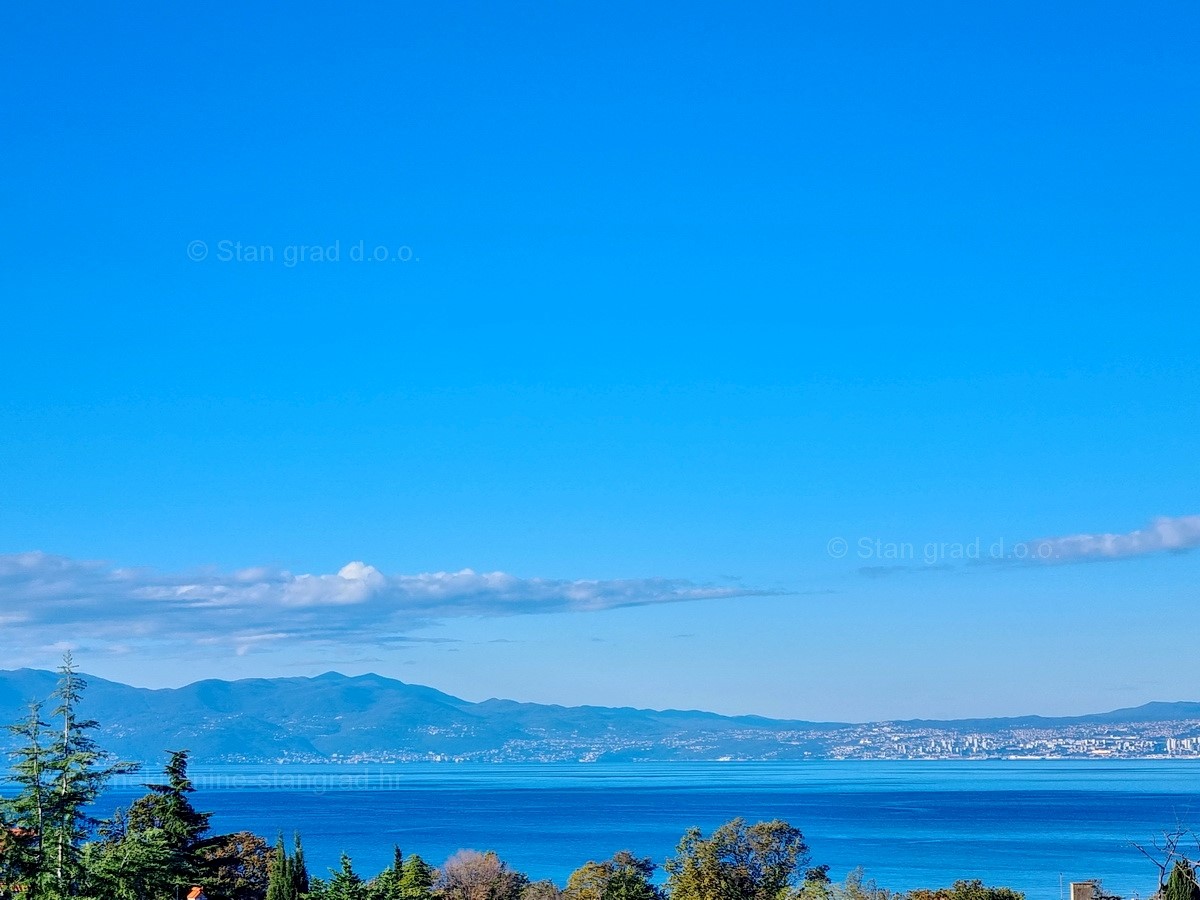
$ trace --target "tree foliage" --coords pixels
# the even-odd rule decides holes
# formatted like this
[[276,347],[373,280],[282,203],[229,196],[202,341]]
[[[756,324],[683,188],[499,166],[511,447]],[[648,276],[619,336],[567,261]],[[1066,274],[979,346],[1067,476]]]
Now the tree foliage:
[[444,900],[520,900],[521,894],[529,882],[526,876],[509,868],[494,851],[481,852],[472,850],[461,850],[448,859],[441,870],[436,886],[436,893]]
[[[89,874],[83,865],[84,845],[99,823],[88,812],[112,776],[134,772],[136,767],[128,763],[113,763],[91,736],[99,723],[80,717],[79,709],[86,687],[68,651],[59,670],[59,680],[52,697],[55,707],[46,721],[41,703],[33,705],[27,718],[9,729],[20,743],[12,755],[12,778],[17,794],[3,803],[7,830],[3,867],[7,893],[18,893],[12,886],[19,884],[26,899],[87,897]],[[144,853],[156,856],[159,850],[151,841]]]
[[950,888],[934,889],[922,889],[909,892],[907,900],[1023,900],[1024,894],[1005,887],[988,887],[979,880],[958,880]]
[[1162,900],[1200,900],[1200,884],[1198,884],[1197,869],[1191,862],[1185,859],[1176,859],[1162,892]]
[[562,894],[564,900],[660,900],[662,891],[650,881],[657,865],[649,858],[638,857],[627,850],[621,850],[608,860],[601,862],[590,861],[572,873]]
[[202,849],[202,865],[208,876],[202,884],[210,900],[264,900],[269,886],[269,873],[272,856],[271,848],[263,838],[250,832],[242,831],[217,837],[208,841]]
[[798,868],[809,864],[808,848],[800,831],[781,819],[749,825],[740,817],[718,828],[706,839],[697,827],[687,831],[678,845],[675,856],[666,861],[665,868],[669,874],[668,886],[672,900],[776,900],[795,882]]

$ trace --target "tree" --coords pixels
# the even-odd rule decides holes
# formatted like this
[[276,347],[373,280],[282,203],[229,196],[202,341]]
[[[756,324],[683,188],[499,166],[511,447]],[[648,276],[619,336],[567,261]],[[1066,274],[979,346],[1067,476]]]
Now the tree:
[[335,872],[331,870],[331,877],[324,895],[325,900],[367,900],[366,886],[362,878],[354,872],[349,855],[343,854],[341,858],[341,869]]
[[615,872],[606,884],[601,900],[660,900],[661,896],[659,889],[648,881],[641,873],[628,869]]
[[1171,873],[1161,892],[1163,900],[1200,900],[1200,885],[1197,880],[1197,873],[1195,867],[1186,859],[1177,859],[1174,863]]
[[210,816],[195,809],[188,796],[195,790],[187,774],[188,755],[186,751],[173,751],[164,769],[167,783],[146,785],[150,792],[135,800],[126,813],[118,809],[111,819],[99,824],[100,842],[86,845],[83,869],[89,886],[102,895],[137,900],[152,896],[177,896],[195,884],[209,881],[202,850]]
[[527,877],[509,868],[494,851],[482,852],[470,850],[461,850],[447,860],[442,869],[437,884],[437,891],[444,900],[520,900],[521,893],[528,883]]
[[195,788],[188,775],[189,752],[185,750],[169,751],[169,759],[163,770],[167,784],[147,784],[150,793],[134,801],[128,810],[127,821],[129,830],[161,829],[174,847],[182,851],[192,853],[208,832],[211,814],[197,811],[189,799]]
[[563,894],[554,882],[549,880],[541,880],[534,882],[530,882],[522,891],[520,900],[562,900]]
[[613,872],[603,863],[590,861],[572,872],[568,879],[563,892],[563,900],[602,900],[607,883]]
[[650,858],[637,857],[628,850],[621,850],[608,860],[601,862],[589,861],[571,874],[563,893],[564,900],[659,900],[661,892],[650,880],[657,867]]
[[1176,882],[1173,890],[1178,893],[1185,891],[1188,879],[1195,883],[1197,879],[1196,864],[1185,850],[1185,845],[1196,844],[1196,852],[1200,854],[1200,835],[1181,826],[1171,831],[1164,832],[1161,841],[1155,840],[1149,849],[1139,844],[1133,844],[1159,871],[1159,888],[1154,896],[1160,900],[1166,897],[1172,879]]
[[168,751],[168,760],[163,770],[166,783],[146,784],[149,793],[131,803],[125,818],[125,829],[129,835],[142,835],[139,839],[144,842],[152,835],[172,854],[171,866],[176,886],[183,888],[209,880],[202,850],[208,833],[211,814],[197,811],[189,798],[195,789],[188,775],[189,752],[185,750]]
[[40,896],[46,877],[43,837],[50,804],[49,763],[46,730],[49,726],[42,720],[42,704],[33,703],[26,718],[6,729],[20,743],[10,754],[11,762],[10,780],[18,791],[10,799],[0,800],[0,817],[5,827],[3,845],[0,849],[0,896],[7,899],[16,892],[14,886],[23,886],[27,895]]
[[950,888],[934,889],[919,889],[907,893],[908,900],[1024,900],[1024,894],[1005,887],[991,887],[984,885],[981,880],[957,880]]
[[181,856],[172,846],[166,834],[161,829],[149,828],[122,833],[119,840],[108,839],[84,845],[80,854],[81,896],[103,897],[107,900],[145,900],[151,898],[176,896],[191,883]]
[[287,852],[282,834],[280,834],[270,857],[268,885],[265,900],[297,900],[294,891],[294,882],[291,871],[291,860]]
[[[129,763],[109,764],[109,755],[100,749],[90,735],[98,723],[80,717],[79,709],[86,687],[68,651],[59,670],[59,682],[52,696],[56,701],[53,727],[43,720],[43,706],[35,703],[26,719],[9,729],[20,743],[12,755],[12,777],[17,793],[2,805],[9,833],[3,860],[5,884],[22,884],[26,898],[80,896],[88,876],[81,863],[84,843],[99,823],[87,813],[111,777],[136,771],[136,766]],[[156,838],[143,841],[129,857],[144,860],[161,852]]]
[[689,829],[679,843],[675,856],[666,862],[665,868],[669,874],[668,885],[672,900],[776,900],[794,881],[797,868],[809,864],[808,848],[800,831],[780,819],[748,825],[739,817],[721,826],[706,839],[698,828]]
[[811,867],[806,870],[799,890],[796,896],[799,900],[831,900],[833,893],[832,881],[828,875],[830,866],[823,864],[818,866]]
[[900,900],[899,895],[894,895],[887,890],[878,886],[874,879],[868,879],[863,869],[859,867],[851,871],[847,876],[843,884],[832,888],[831,896],[837,900]]
[[291,862],[292,892],[293,896],[299,898],[308,894],[310,886],[309,876],[300,834],[296,832],[293,836],[293,854]]
[[274,848],[268,852],[266,888],[264,900],[297,900],[310,894],[310,884],[302,844],[298,834],[293,835],[293,853],[289,856],[281,833]]
[[436,870],[430,866],[417,854],[410,854],[403,862],[400,884],[400,894],[401,900],[430,900],[433,895],[433,888],[440,876]]
[[97,823],[85,810],[96,801],[109,780],[115,775],[133,773],[138,767],[130,763],[107,764],[111,756],[99,747],[89,733],[99,727],[96,721],[79,718],[78,710],[88,683],[80,677],[68,650],[59,669],[59,683],[53,695],[58,704],[53,713],[58,729],[47,759],[50,792],[46,802],[41,842],[55,892],[62,897],[77,897],[83,874],[79,864],[80,846]]
[[202,866],[207,874],[203,884],[209,900],[264,900],[269,884],[272,852],[266,841],[251,832],[242,831],[218,836],[207,841],[202,850]]
[[401,900],[401,884],[403,876],[403,855],[399,846],[393,846],[393,864],[367,883],[367,900]]

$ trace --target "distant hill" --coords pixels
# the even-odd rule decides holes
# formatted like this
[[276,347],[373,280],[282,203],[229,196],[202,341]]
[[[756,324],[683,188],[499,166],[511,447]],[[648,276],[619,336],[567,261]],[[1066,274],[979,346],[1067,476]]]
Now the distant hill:
[[1060,728],[1075,725],[1129,724],[1156,722],[1176,722],[1200,719],[1200,702],[1182,702],[1150,702],[1137,707],[1124,708],[1108,712],[1069,717],[1045,717],[1039,716],[980,718],[952,720],[903,720],[896,723],[908,726],[948,726],[982,732],[993,732],[1018,728]]
[[[856,747],[883,747],[885,752],[900,753],[902,735],[941,732],[1003,733],[1015,729],[1101,729],[1151,722],[1200,723],[1200,703],[1158,703],[1096,715],[1053,719],[1035,717],[934,722],[920,720],[872,725],[776,720],[752,716],[732,717],[697,711],[544,705],[493,699],[476,704],[430,688],[374,675],[351,677],[329,672],[318,677],[203,681],[175,689],[147,690],[88,676],[85,714],[102,722],[101,743],[124,759],[157,760],[167,748],[189,748],[198,763],[230,762],[464,759],[487,760],[631,760],[792,759],[854,756]],[[48,698],[56,683],[55,673],[23,669],[0,672],[0,722],[16,721],[32,700]]]

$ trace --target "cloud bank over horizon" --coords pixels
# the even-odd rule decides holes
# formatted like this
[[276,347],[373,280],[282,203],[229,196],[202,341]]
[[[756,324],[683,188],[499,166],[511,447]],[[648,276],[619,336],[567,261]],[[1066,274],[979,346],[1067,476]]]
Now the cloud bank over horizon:
[[494,617],[573,612],[587,613],[634,606],[769,595],[773,592],[737,586],[700,585],[683,579],[654,578],[605,580],[522,578],[502,572],[483,573],[467,570],[390,576],[358,560],[331,574],[296,574],[280,569],[260,567],[225,573],[208,570],[172,574],[145,568],[124,568],[39,552],[0,555],[0,636],[34,656],[65,647],[115,653],[188,644],[241,655],[280,644],[343,645],[391,645],[453,639],[414,636],[412,632],[454,617]]

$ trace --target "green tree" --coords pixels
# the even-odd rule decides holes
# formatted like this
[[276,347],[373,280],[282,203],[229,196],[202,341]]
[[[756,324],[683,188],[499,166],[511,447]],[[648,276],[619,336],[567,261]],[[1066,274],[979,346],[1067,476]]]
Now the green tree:
[[50,815],[50,770],[46,731],[49,726],[42,720],[42,704],[33,703],[26,718],[6,728],[19,745],[11,752],[10,779],[17,792],[11,797],[0,801],[0,814],[4,827],[3,849],[0,853],[0,877],[4,886],[0,891],[0,897],[6,900],[16,893],[14,886],[22,886],[25,896],[36,898],[42,896],[47,880],[43,839],[46,823]]
[[641,874],[637,871],[626,869],[614,873],[606,885],[601,900],[660,900],[660,893],[657,887],[652,884]]
[[305,897],[309,892],[310,886],[309,875],[300,834],[296,832],[293,836],[293,854],[291,862],[292,895],[297,898]]
[[194,853],[207,835],[211,814],[197,811],[189,798],[196,790],[188,775],[189,752],[185,750],[169,751],[169,759],[163,770],[166,780],[166,784],[147,784],[150,793],[134,801],[128,810],[127,821],[129,830],[148,830],[154,828],[162,830],[173,847],[183,852]]
[[[12,777],[17,793],[2,804],[9,833],[5,854],[6,883],[24,885],[24,896],[31,899],[80,897],[88,879],[82,863],[83,845],[99,823],[87,813],[113,775],[135,772],[137,767],[128,763],[109,764],[109,757],[90,736],[98,723],[80,717],[79,710],[86,687],[68,652],[59,669],[59,682],[52,696],[56,703],[52,725],[43,720],[43,706],[35,703],[26,719],[9,729],[20,744],[12,754]],[[138,859],[160,852],[155,838],[148,838],[136,850]]]
[[403,865],[404,860],[401,848],[396,845],[393,849],[393,864],[367,883],[367,900],[401,900],[402,894]]
[[604,863],[589,861],[572,872],[568,878],[563,894],[563,900],[602,900],[608,881],[612,874],[611,869]]
[[109,764],[110,755],[99,748],[90,733],[98,727],[98,722],[80,717],[79,709],[87,683],[80,677],[68,650],[59,669],[59,683],[53,695],[57,702],[53,715],[57,729],[47,759],[50,790],[45,809],[41,842],[54,893],[61,897],[78,897],[84,874],[80,865],[80,847],[98,822],[86,812],[101,794],[108,781],[115,775],[132,773],[138,768],[130,763]]
[[337,871],[331,871],[331,877],[322,900],[367,900],[366,886],[362,878],[354,872],[349,855],[343,854],[341,858],[341,868]]
[[197,812],[188,796],[195,791],[187,774],[188,756],[186,751],[170,752],[164,771],[167,783],[146,785],[150,792],[135,800],[125,812],[118,809],[110,819],[99,824],[100,841],[85,845],[82,869],[89,890],[100,895],[133,900],[148,897],[184,895],[192,885],[208,882],[213,873],[203,852],[210,814]]
[[268,886],[266,891],[265,900],[298,900],[295,891],[295,883],[292,876],[291,865],[292,860],[289,856],[281,833],[278,838],[270,857]]
[[540,880],[528,884],[522,891],[520,900],[562,900],[562,893],[554,882],[549,880]]
[[1191,863],[1185,860],[1176,860],[1170,874],[1162,891],[1163,900],[1200,900],[1200,886],[1197,882],[1197,872]]
[[439,874],[434,868],[429,865],[417,854],[411,854],[403,862],[400,884],[400,894],[401,900],[430,900],[433,896],[433,887],[438,880]]
[[157,827],[123,833],[119,840],[108,840],[86,843],[80,852],[81,887],[78,896],[98,897],[107,900],[145,900],[152,898],[177,896],[190,885],[191,880],[186,874],[182,857],[172,846],[165,832]]
[[664,865],[669,875],[668,886],[672,900],[777,900],[794,882],[798,868],[809,864],[808,848],[800,831],[782,820],[758,823],[749,826],[739,817],[723,825],[706,839],[698,828],[691,828],[682,838],[673,857]]
[[149,793],[135,800],[126,812],[118,809],[110,819],[98,824],[99,841],[85,844],[82,868],[89,891],[100,895],[133,900],[148,897],[184,895],[192,885],[207,882],[212,874],[202,853],[210,815],[196,811],[189,798],[194,789],[187,775],[187,752],[171,752],[164,770],[167,784],[148,784]]
[[629,851],[621,850],[608,860],[601,862],[590,861],[574,871],[569,877],[563,893],[564,900],[655,900],[660,897],[661,891],[649,881],[657,867],[650,858],[637,857]]
[[850,872],[843,883],[832,888],[831,895],[835,900],[900,900],[900,897],[879,886],[874,879],[869,879],[860,866]]
[[834,890],[829,874],[829,866],[823,864],[808,868],[805,872],[802,882],[796,896],[800,900],[831,900]]
[[299,835],[294,833],[293,840],[294,851],[290,856],[285,846],[282,834],[280,834],[274,849],[269,852],[268,876],[265,900],[297,900],[310,894],[310,883],[302,845]]

